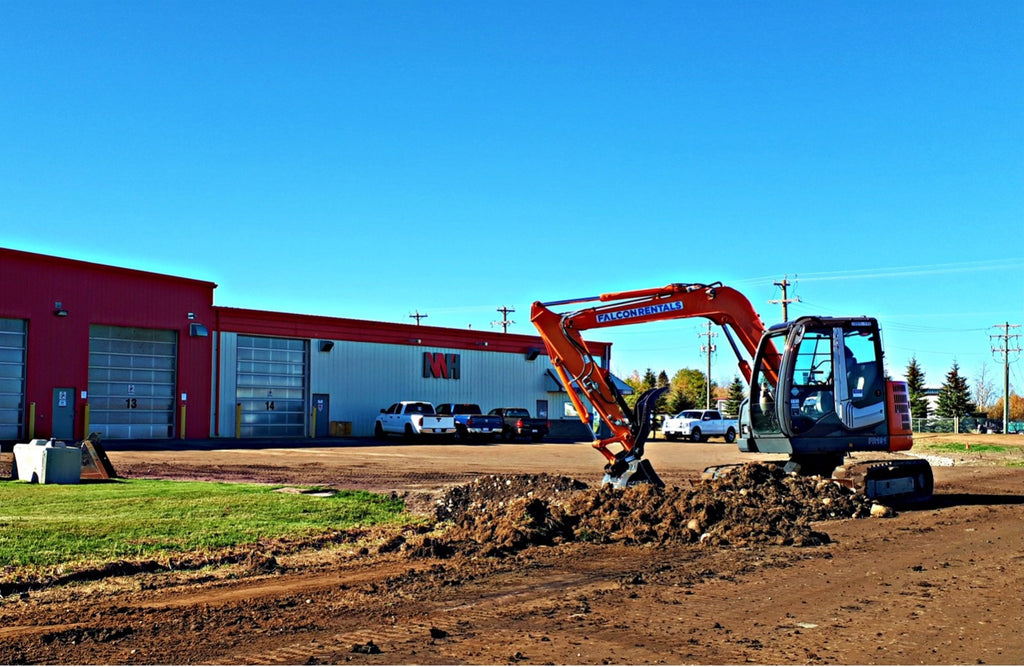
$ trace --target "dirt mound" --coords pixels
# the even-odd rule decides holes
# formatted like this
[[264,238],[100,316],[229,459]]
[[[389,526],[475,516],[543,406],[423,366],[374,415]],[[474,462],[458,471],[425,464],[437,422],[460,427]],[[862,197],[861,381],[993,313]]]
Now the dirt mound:
[[748,463],[686,489],[639,485],[622,490],[605,487],[594,489],[572,479],[535,475],[491,476],[450,490],[438,503],[437,518],[452,525],[415,552],[437,556],[455,553],[510,554],[532,545],[550,545],[574,541],[634,544],[699,543],[713,545],[742,545],[754,543],[805,546],[829,543],[829,536],[810,527],[812,521],[836,518],[856,518],[870,516],[872,502],[820,477],[800,477],[785,473],[779,465]]
[[437,521],[458,521],[467,515],[490,511],[500,511],[504,505],[515,500],[534,498],[550,500],[570,492],[584,490],[590,488],[587,484],[569,477],[540,474],[526,474],[522,475],[490,475],[478,478],[472,482],[449,489],[437,503],[435,514]]

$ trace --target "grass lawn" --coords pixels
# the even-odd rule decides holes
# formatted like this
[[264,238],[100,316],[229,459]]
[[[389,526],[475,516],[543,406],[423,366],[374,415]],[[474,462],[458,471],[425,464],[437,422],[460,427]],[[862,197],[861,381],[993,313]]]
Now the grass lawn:
[[915,438],[913,453],[945,455],[953,455],[964,459],[1011,467],[1024,467],[1024,439],[1019,436],[1004,436],[1002,440],[991,442],[981,439],[985,437],[968,434],[946,435],[941,439]]
[[76,567],[119,560],[162,557],[248,545],[264,539],[309,537],[359,526],[408,523],[403,501],[364,492],[339,492],[329,497],[275,491],[280,488],[262,485],[150,480],[118,480],[109,482],[72,485],[43,485],[14,481],[0,482],[0,566],[7,572],[21,568]]

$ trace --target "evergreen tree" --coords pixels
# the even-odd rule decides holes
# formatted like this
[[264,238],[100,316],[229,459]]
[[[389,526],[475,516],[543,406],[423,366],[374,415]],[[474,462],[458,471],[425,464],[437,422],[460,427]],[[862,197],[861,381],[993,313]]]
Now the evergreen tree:
[[936,414],[941,417],[952,418],[962,418],[967,416],[975,410],[975,406],[971,401],[971,392],[966,378],[960,376],[958,363],[954,362],[951,370],[947,373],[946,380],[939,392]]
[[704,373],[698,370],[690,369],[680,369],[673,377],[670,384],[671,388],[669,394],[667,403],[669,412],[675,414],[683,410],[704,407],[706,386]]
[[733,381],[729,387],[728,400],[725,408],[725,412],[727,416],[734,418],[738,416],[741,402],[745,397],[745,385],[738,376],[735,376]]
[[[666,391],[658,399],[655,410],[656,414],[662,414],[667,412],[669,408],[668,396],[670,392]],[[669,377],[666,371],[662,370],[657,377],[657,387],[670,387],[670,382]]]
[[919,419],[924,419],[928,417],[929,408],[929,404],[925,396],[925,376],[918,363],[916,357],[912,357],[905,374],[908,387],[911,414],[912,418]]

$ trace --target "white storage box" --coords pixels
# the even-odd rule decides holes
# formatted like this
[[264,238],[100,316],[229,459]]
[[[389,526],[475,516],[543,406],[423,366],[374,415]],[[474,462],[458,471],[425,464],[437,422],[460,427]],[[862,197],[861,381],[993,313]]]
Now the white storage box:
[[14,449],[15,466],[20,480],[39,483],[76,484],[81,481],[82,459],[81,449],[75,447],[67,447],[62,443],[54,444],[38,439],[29,444],[15,444]]

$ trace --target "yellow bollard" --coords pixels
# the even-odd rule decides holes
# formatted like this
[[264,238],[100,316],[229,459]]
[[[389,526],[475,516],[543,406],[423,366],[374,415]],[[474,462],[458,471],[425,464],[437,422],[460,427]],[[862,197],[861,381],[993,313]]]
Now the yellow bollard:
[[236,439],[241,437],[242,406],[242,403],[236,403],[236,414],[235,435]]
[[83,437],[88,438],[90,431],[90,406],[88,402],[85,402],[83,410],[83,416],[84,426]]
[[182,404],[180,407],[180,439],[185,439],[186,435],[186,405]]
[[31,402],[29,406],[28,433],[28,439],[31,441],[35,436],[36,407],[36,402]]
[[310,437],[315,439],[316,435],[316,426],[317,422],[318,410],[316,406],[313,406],[311,414],[311,430]]

